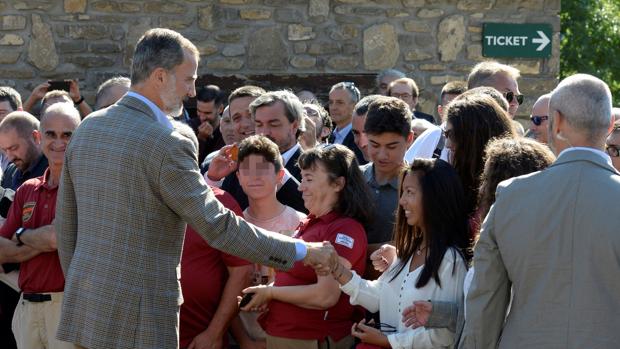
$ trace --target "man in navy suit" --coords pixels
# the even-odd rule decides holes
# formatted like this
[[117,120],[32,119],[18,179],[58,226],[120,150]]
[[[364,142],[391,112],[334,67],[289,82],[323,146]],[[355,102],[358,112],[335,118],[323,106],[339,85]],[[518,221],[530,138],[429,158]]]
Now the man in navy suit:
[[344,145],[350,149],[355,153],[357,159],[360,164],[366,164],[367,162],[364,158],[362,151],[358,148],[354,141],[354,136],[352,132],[352,118],[354,109],[356,104],[361,98],[361,94],[359,90],[353,82],[340,82],[331,87],[329,95],[329,112],[332,120],[336,126],[328,140],[330,144],[340,144]]

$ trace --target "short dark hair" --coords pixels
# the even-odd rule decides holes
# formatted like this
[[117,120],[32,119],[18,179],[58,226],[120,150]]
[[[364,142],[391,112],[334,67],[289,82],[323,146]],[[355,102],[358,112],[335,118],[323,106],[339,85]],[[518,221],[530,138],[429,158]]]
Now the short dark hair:
[[368,134],[375,135],[386,133],[395,133],[407,138],[411,131],[412,114],[407,104],[403,101],[397,98],[380,96],[375,99],[369,106],[364,125],[364,132]]
[[440,101],[441,105],[445,105],[444,98],[447,95],[460,95],[466,91],[467,91],[467,82],[463,81],[453,81],[446,83],[443,87],[440,96]]
[[199,88],[196,94],[196,100],[205,103],[214,102],[214,106],[217,107],[221,106],[224,102],[224,94],[222,90],[216,85],[207,85]]
[[14,112],[18,109],[22,107],[22,103],[21,98],[18,92],[14,89],[10,87],[6,86],[0,86],[0,102],[8,102]]
[[277,174],[283,167],[283,161],[277,145],[267,137],[260,135],[253,135],[242,140],[239,144],[238,163],[240,163],[246,158],[251,155],[260,155],[268,162],[273,164]]
[[338,201],[334,210],[343,215],[354,219],[362,224],[366,224],[370,222],[373,216],[373,200],[368,186],[360,170],[355,154],[345,146],[338,144],[330,144],[325,146],[321,146],[309,149],[300,155],[298,162],[299,168],[303,170],[314,168],[320,163],[325,169],[328,175],[329,181],[335,182],[340,176],[345,179],[344,189],[340,191]]
[[267,92],[262,88],[257,86],[251,85],[246,85],[236,89],[232,92],[228,98],[228,104],[230,105],[232,101],[239,98],[248,97],[252,97],[256,98]]
[[364,97],[355,105],[354,110],[354,114],[358,116],[364,116],[367,114],[369,105],[378,97],[383,97],[380,95],[378,95],[374,94],[376,95],[371,95]]

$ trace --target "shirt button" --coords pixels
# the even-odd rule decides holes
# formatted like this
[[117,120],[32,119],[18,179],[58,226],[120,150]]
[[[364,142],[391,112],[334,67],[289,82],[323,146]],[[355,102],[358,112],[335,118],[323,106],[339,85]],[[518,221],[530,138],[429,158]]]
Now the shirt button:
[[44,208],[48,208],[48,205],[46,204],[45,203]]

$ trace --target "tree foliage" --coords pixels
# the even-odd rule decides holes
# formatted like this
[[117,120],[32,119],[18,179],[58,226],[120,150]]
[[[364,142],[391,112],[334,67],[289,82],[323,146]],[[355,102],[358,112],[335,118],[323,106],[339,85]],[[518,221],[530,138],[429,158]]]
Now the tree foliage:
[[620,105],[620,0],[563,0],[560,14],[561,22],[561,48],[560,71],[561,78],[577,73],[587,73],[598,77],[609,84],[615,105]]

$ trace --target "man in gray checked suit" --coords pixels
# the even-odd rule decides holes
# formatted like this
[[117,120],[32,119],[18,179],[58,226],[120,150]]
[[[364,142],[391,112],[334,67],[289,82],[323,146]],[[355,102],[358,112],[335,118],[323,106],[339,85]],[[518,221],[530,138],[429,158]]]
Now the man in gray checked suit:
[[[580,74],[564,79],[552,93],[549,111],[549,144],[559,156],[554,164],[544,171],[508,180],[498,185],[496,201],[485,221],[474,254],[474,277],[466,301],[466,321],[460,348],[617,348],[620,343],[620,334],[617,323],[620,312],[620,204],[620,174],[612,166],[609,156],[603,151],[606,136],[612,128],[610,90],[604,82],[592,76]],[[511,287],[514,297],[507,316]]]
[[178,348],[179,307],[182,302],[179,280],[181,253],[186,222],[190,224],[214,247],[248,260],[286,270],[298,259],[313,265],[318,273],[325,274],[336,264],[331,254],[333,248],[327,244],[312,244],[258,231],[219,204],[200,174],[194,142],[175,130],[167,115],[179,115],[185,96],[194,96],[198,56],[197,48],[179,33],[165,29],[152,29],[139,40],[133,57],[130,92],[116,104],[90,115],[76,131],[67,150],[58,196],[56,222],[59,256],[66,280],[65,293],[57,338],[91,349],[106,348]]

